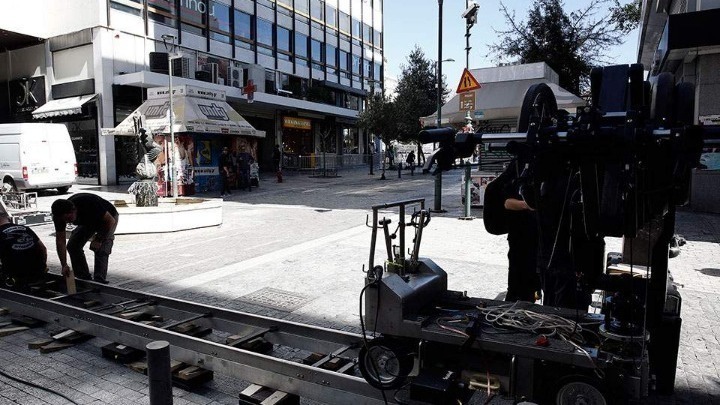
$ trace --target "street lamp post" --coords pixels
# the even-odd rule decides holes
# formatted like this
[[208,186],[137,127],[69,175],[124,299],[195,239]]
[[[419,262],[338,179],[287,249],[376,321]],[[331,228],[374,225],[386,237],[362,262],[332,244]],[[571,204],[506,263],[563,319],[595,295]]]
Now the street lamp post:
[[174,118],[173,95],[172,76],[173,78],[173,65],[172,61],[178,56],[174,54],[175,48],[175,41],[176,37],[172,35],[166,34],[161,36],[167,50],[168,45],[167,41],[170,41],[170,48],[168,54],[168,60],[169,96],[169,124],[171,141],[170,152],[170,170],[172,186],[172,193],[174,198],[178,199],[178,188],[177,179],[178,175],[177,170],[177,165],[175,153],[175,147]]

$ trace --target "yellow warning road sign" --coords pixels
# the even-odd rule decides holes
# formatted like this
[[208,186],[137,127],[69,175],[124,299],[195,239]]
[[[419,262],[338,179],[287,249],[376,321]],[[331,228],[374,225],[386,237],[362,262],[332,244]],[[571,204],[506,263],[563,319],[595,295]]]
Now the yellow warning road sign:
[[456,93],[461,93],[470,91],[475,90],[481,88],[481,86],[477,80],[475,79],[467,68],[465,68],[461,77],[460,82],[457,88]]

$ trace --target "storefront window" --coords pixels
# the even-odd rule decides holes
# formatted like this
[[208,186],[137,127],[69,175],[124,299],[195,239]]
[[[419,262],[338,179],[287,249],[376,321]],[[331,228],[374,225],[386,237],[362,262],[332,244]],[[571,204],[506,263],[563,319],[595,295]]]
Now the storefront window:
[[96,121],[93,119],[83,119],[81,120],[69,121],[66,123],[75,151],[78,167],[78,183],[83,184],[99,184],[99,170],[98,143]]
[[355,128],[344,128],[343,131],[343,154],[359,154],[359,131]]
[[149,19],[159,23],[173,27],[175,27],[175,19],[176,15],[175,2],[174,0],[147,0]]

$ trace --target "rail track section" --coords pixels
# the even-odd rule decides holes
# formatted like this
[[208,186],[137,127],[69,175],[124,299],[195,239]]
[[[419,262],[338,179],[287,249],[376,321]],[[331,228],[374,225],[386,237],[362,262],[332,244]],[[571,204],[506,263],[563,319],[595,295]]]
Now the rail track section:
[[[15,313],[141,350],[152,341],[162,340],[170,342],[173,359],[301,397],[328,403],[383,404],[382,394],[357,375],[357,355],[364,342],[361,335],[323,328],[204,305],[162,296],[151,295],[91,282],[78,281],[77,294],[50,293],[45,289],[26,294],[5,290],[0,294],[0,305]],[[273,345],[270,351],[261,353],[236,347],[259,338]],[[177,331],[188,325],[203,331],[201,338]],[[61,276],[51,275],[47,285],[60,289],[59,285],[64,285]],[[314,359],[311,364],[306,364],[308,356]]]

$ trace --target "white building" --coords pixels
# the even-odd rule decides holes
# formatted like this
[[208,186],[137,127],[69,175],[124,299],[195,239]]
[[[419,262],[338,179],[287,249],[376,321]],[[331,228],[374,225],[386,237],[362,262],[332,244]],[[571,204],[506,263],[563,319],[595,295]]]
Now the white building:
[[[62,122],[68,125],[75,148],[82,181],[93,184],[113,184],[128,177],[135,165],[134,138],[100,136],[101,128],[113,128],[146,100],[148,88],[168,86],[168,51],[172,54],[173,85],[189,85],[224,92],[230,105],[267,137],[256,142],[253,152],[262,166],[270,168],[273,145],[282,144],[287,154],[308,154],[320,152],[322,148],[334,155],[364,154],[368,139],[354,125],[368,90],[381,88],[383,79],[383,1],[376,0],[24,0],[4,9],[0,19],[0,87],[0,122]],[[213,156],[230,142],[229,137],[219,134],[207,141]],[[253,102],[248,103],[248,84],[254,85]],[[332,134],[326,142],[319,141],[328,131]]]
[[[642,6],[638,59],[649,72],[650,80],[662,72],[673,73],[676,83],[689,82],[695,85],[696,122],[708,125],[720,125],[720,30],[716,29],[720,18],[720,0],[644,0]],[[720,150],[708,149],[701,159],[703,170],[696,171],[693,175],[692,185],[691,206],[695,209],[706,211],[720,212]]]

